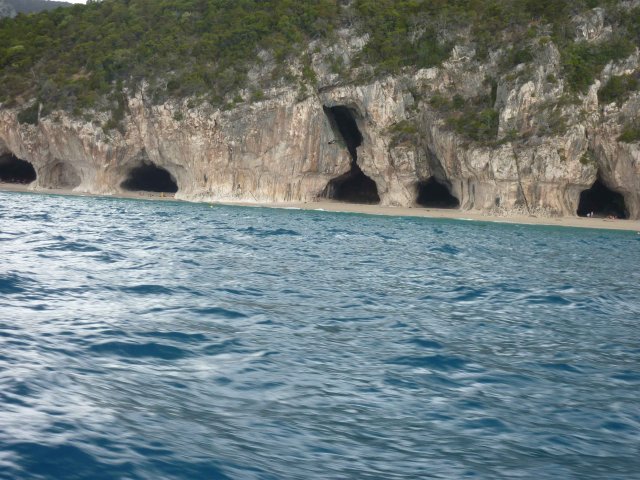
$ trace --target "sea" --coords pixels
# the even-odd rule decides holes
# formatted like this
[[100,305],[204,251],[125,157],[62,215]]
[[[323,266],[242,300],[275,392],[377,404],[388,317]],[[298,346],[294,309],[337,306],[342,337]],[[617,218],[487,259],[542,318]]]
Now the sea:
[[640,478],[640,234],[629,232],[433,219],[93,197],[0,193],[0,479],[25,479],[635,479]]

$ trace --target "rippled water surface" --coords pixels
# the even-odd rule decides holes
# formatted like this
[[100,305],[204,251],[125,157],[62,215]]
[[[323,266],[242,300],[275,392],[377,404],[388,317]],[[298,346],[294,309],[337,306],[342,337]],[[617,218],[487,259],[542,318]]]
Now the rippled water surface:
[[224,207],[181,203],[0,193],[0,478],[354,479],[481,478],[638,478],[640,468],[640,236],[633,233],[282,210]]

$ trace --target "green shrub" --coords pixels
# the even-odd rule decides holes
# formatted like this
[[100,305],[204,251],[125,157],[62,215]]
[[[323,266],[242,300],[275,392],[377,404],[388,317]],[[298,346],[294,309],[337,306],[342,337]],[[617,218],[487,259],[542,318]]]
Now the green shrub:
[[450,100],[446,97],[438,93],[436,93],[430,98],[429,103],[433,108],[440,110],[445,110],[450,108],[451,104]]
[[251,100],[252,102],[256,102],[261,101],[265,99],[265,95],[263,91],[258,89],[256,89],[251,92]]
[[523,3],[524,11],[535,18],[539,18],[551,23],[557,22],[558,20],[566,18],[572,11],[575,8],[576,0],[524,0]]
[[304,80],[314,86],[317,82],[316,74],[312,66],[312,60],[310,55],[305,55],[303,59],[302,72],[302,76]]
[[453,109],[460,110],[464,108],[466,104],[466,100],[459,94],[455,94],[452,99],[452,101],[451,105]]
[[[258,79],[252,86],[265,91],[274,82],[293,82],[289,66],[302,60],[302,76],[309,85],[316,84],[315,73],[308,58],[307,47],[312,40],[316,42],[315,51],[322,52],[326,43],[335,42],[335,31],[348,24],[368,38],[359,58],[352,59],[354,64],[365,68],[347,70],[337,56],[329,67],[345,81],[371,81],[375,76],[410,69],[437,66],[447,59],[454,44],[461,42],[469,31],[479,57],[506,45],[529,44],[536,35],[547,34],[561,50],[565,75],[572,91],[585,91],[608,61],[624,58],[640,40],[640,7],[623,12],[613,0],[356,0],[350,2],[331,0],[310,0],[298,2],[291,0],[110,0],[0,20],[0,100],[11,103],[19,97],[45,99],[48,106],[79,112],[89,108],[110,107],[110,94],[124,91],[137,91],[144,82],[148,87],[148,98],[157,103],[173,98],[188,97],[221,105],[229,102],[237,92],[249,87],[248,73],[263,62],[261,52],[266,50],[274,61],[272,78]],[[571,17],[595,6],[605,7],[617,37],[599,44],[573,42],[574,30]],[[504,59],[509,68],[533,60],[533,48],[513,49]]]
[[[259,49],[271,50],[282,64],[290,63],[287,59],[298,56],[311,38],[329,38],[338,23],[340,10],[334,0],[313,0],[306,2],[293,2],[289,0],[244,0],[240,3],[221,0],[111,0],[17,17],[9,21],[0,21],[0,81],[3,97],[13,98],[22,94],[39,95],[59,107],[68,109],[83,108],[95,101],[95,95],[104,96],[115,90],[115,83],[120,79],[128,90],[134,91],[143,80],[147,80],[153,101],[163,102],[167,97],[206,96],[219,103],[247,85],[247,71],[257,62]],[[44,85],[47,81],[52,87],[45,94]],[[165,92],[158,91],[166,85]]]
[[636,90],[640,87],[640,82],[636,76],[632,75],[623,75],[619,76],[614,76],[602,87],[598,93],[599,102],[606,104],[614,102],[621,104],[627,98],[629,93]]
[[447,126],[460,135],[470,140],[482,143],[490,143],[496,141],[499,127],[499,113],[494,107],[497,85],[493,79],[489,79],[483,84],[489,93],[472,98],[465,98],[458,94],[454,95],[451,100],[439,94],[433,95],[430,100],[430,105],[438,110],[445,117]]
[[621,142],[628,143],[633,143],[640,142],[640,122],[635,124],[631,124],[626,126],[621,134],[617,140]]
[[110,131],[111,130],[115,130],[119,129],[119,124],[115,119],[111,118],[105,122],[102,127],[103,131],[106,133]]
[[572,91],[586,92],[590,86],[594,83],[595,77],[600,74],[605,65],[609,62],[623,59],[632,54],[635,49],[635,45],[628,39],[624,38],[618,38],[597,44],[585,42],[579,42],[571,44],[562,52],[564,72],[569,86]]
[[581,156],[580,161],[580,163],[585,166],[596,165],[596,159],[593,153],[589,150],[588,150]]
[[404,143],[415,143],[418,138],[418,127],[415,122],[405,119],[391,126],[388,131],[391,136],[391,147]]
[[531,47],[528,46],[523,48],[514,48],[509,51],[504,60],[505,67],[512,68],[524,63],[527,63],[533,61],[534,55]]
[[37,125],[39,121],[39,114],[40,106],[39,102],[34,102],[31,106],[24,109],[17,114],[17,119],[20,124],[24,124]]
[[339,55],[335,56],[330,59],[330,69],[331,73],[336,74],[344,75],[345,71],[345,67],[343,58]]
[[447,124],[454,129],[457,133],[474,141],[486,143],[492,142],[496,140],[499,126],[499,112],[491,107],[477,112],[469,112],[465,114],[459,114],[448,119]]

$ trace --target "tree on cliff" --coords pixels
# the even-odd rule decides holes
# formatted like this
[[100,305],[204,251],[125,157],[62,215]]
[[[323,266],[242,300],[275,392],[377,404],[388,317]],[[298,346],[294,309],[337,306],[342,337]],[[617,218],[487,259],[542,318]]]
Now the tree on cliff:
[[[239,92],[250,88],[253,100],[261,97],[264,88],[296,80],[291,65],[301,65],[302,81],[313,87],[315,75],[311,63],[311,55],[337,43],[341,31],[348,30],[350,37],[364,39],[364,46],[346,68],[339,55],[331,66],[342,82],[361,82],[397,71],[435,66],[448,59],[454,44],[472,44],[479,61],[489,61],[491,52],[499,56],[501,64],[510,69],[532,57],[528,50],[512,48],[535,36],[553,41],[562,52],[566,81],[574,91],[585,89],[608,61],[631,53],[640,39],[640,8],[622,11],[615,0],[356,0],[349,2],[342,0],[107,0],[0,20],[0,102],[9,107],[36,98],[43,104],[42,114],[60,107],[80,115],[84,110],[117,109],[123,90],[134,91],[144,85],[146,96],[155,102],[185,97],[223,107],[241,99]],[[577,42],[571,32],[574,16],[594,7],[604,7],[608,21],[617,24],[612,36],[601,44]],[[494,118],[483,99],[472,119],[479,127],[493,129]],[[0,0],[20,3],[22,9],[53,3],[36,0]],[[471,124],[459,126],[466,131]],[[261,73],[249,75],[252,69]]]

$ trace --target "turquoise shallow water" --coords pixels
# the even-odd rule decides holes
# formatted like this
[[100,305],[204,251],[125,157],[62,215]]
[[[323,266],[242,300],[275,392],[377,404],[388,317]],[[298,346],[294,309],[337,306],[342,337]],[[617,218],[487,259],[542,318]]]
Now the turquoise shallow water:
[[300,211],[223,207],[192,204],[0,193],[0,478],[257,479],[576,478],[636,479],[640,470],[640,236],[633,233]]

